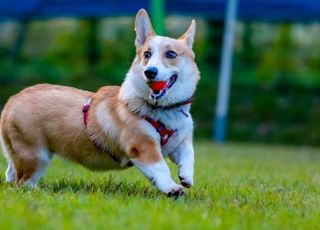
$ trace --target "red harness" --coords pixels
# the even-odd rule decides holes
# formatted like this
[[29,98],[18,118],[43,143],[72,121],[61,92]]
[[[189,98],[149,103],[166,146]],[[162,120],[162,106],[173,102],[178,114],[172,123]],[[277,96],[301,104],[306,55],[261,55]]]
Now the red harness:
[[85,104],[84,104],[82,109],[83,115],[83,121],[85,126],[87,126],[88,120],[88,112],[91,104],[92,98],[89,98]]
[[159,134],[161,139],[160,138],[160,142],[161,146],[164,146],[168,142],[170,138],[177,130],[171,130],[167,129],[163,123],[159,120],[158,121],[154,121],[152,118],[144,116],[144,119],[150,123],[156,130]]
[[[173,130],[167,129],[165,125],[159,120],[156,121],[152,119],[153,118],[147,116],[143,116],[143,118],[151,124],[156,130],[159,133],[160,137],[160,142],[161,146],[162,146],[166,145],[170,138],[177,130]],[[193,95],[191,98],[187,100],[173,105],[153,107],[153,109],[172,109],[185,105],[192,103],[193,99]],[[82,110],[83,114],[83,121],[85,126],[87,126],[88,120],[88,112],[90,108],[92,99],[90,98],[83,106]],[[182,110],[181,112],[185,115],[186,115]],[[97,146],[94,141],[95,146],[97,147]]]
[[[99,142],[99,141],[95,139],[90,137],[90,134],[89,137],[94,145],[98,151],[106,153],[109,156],[116,162],[120,164],[121,164],[121,160],[118,156],[114,154],[103,146],[103,144]],[[83,106],[82,110],[83,114],[83,120],[85,127],[87,127],[88,121],[88,114],[91,104],[92,99],[91,98],[87,100],[87,101]],[[133,164],[130,160],[126,165],[128,167],[134,166],[133,165]]]

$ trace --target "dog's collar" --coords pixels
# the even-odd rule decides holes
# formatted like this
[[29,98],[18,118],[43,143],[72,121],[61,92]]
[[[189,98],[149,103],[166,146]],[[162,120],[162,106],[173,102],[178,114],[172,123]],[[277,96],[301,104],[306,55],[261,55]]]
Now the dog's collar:
[[162,106],[152,105],[151,106],[152,109],[161,109],[166,110],[175,109],[177,108],[185,105],[190,104],[192,103],[194,99],[194,95],[191,96],[191,97],[186,100],[173,104],[165,105]]
[[[103,146],[103,144],[98,141],[99,140],[93,138],[89,135],[88,135],[96,149],[101,152],[105,153],[109,156],[116,162],[120,164],[121,164],[121,160],[118,156],[114,154]],[[83,118],[83,122],[86,129],[88,124],[88,120],[90,105],[91,107],[92,98],[89,98],[83,106],[82,108]],[[133,164],[130,160],[126,165],[128,167],[134,166],[133,165]]]

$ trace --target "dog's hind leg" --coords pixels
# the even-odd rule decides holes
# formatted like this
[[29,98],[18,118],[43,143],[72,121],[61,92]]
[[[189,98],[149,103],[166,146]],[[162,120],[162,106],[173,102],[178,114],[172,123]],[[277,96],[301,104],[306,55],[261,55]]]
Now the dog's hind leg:
[[3,136],[3,144],[5,155],[8,161],[8,167],[6,173],[6,182],[14,182],[18,185],[24,185],[32,187],[35,187],[37,183],[42,176],[44,172],[46,167],[50,162],[51,158],[51,154],[44,148],[39,148],[39,145],[33,143],[25,139],[21,136],[17,137],[16,134],[12,134],[12,136],[6,135]]
[[38,150],[38,166],[35,172],[32,176],[28,182],[31,183],[31,186],[36,186],[36,185],[43,175],[47,166],[49,165],[51,161],[52,155],[47,149],[41,148],[42,149]]
[[51,159],[51,155],[48,151],[44,149],[39,149],[41,150],[27,152],[23,155],[27,156],[19,159],[17,163],[16,168],[17,175],[16,182],[18,185],[22,185],[32,187],[36,187],[37,184],[43,175],[48,164],[50,163]]
[[6,182],[11,183],[15,181],[16,179],[16,172],[11,159],[10,156],[12,154],[10,154],[8,149],[9,143],[5,142],[1,134],[0,136],[0,141],[4,155],[7,160],[8,164],[6,172],[5,171]]

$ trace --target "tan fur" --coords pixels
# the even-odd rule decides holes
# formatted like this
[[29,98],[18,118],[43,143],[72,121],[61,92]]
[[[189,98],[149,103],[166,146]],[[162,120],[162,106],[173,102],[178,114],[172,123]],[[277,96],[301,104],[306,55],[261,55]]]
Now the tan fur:
[[[51,153],[55,153],[76,162],[81,164],[86,167],[97,170],[108,169],[105,164],[109,164],[110,169],[119,167],[120,166],[104,153],[97,150],[88,136],[87,132],[91,133],[103,142],[108,144],[107,148],[117,155],[124,155],[128,154],[129,157],[138,159],[144,163],[150,163],[158,161],[161,157],[159,144],[144,134],[142,129],[137,124],[137,120],[142,119],[127,109],[118,98],[118,95],[120,87],[113,86],[101,88],[97,93],[93,93],[68,87],[45,84],[41,84],[25,89],[15,96],[11,97],[3,110],[1,118],[1,130],[4,144],[13,163],[17,173],[17,183],[21,183],[30,178],[37,168],[39,160],[38,155],[39,148],[47,148]],[[107,136],[101,129],[100,125],[96,122],[96,116],[104,116],[104,114],[96,114],[97,105],[105,104],[111,108],[108,112],[114,120],[116,129],[120,131],[117,141],[111,136]],[[82,106],[89,97],[93,97],[93,101],[89,111],[89,121],[88,130],[86,130],[83,121]]]
[[[136,18],[136,28],[137,36],[135,41],[137,54],[122,86],[106,86],[101,88],[95,93],[70,87],[47,84],[40,84],[25,89],[9,99],[2,112],[0,124],[1,138],[4,152],[8,162],[8,168],[6,172],[6,181],[18,184],[35,186],[52,156],[56,154],[94,170],[125,169],[130,161],[151,181],[165,194],[177,196],[183,194],[183,187],[172,180],[169,168],[163,158],[169,156],[179,166],[179,177],[183,186],[190,187],[193,183],[194,150],[192,144],[193,121],[189,115],[190,105],[181,103],[192,97],[195,91],[200,75],[194,60],[195,56],[192,50],[195,28],[194,20],[185,34],[179,39],[175,39],[159,36],[155,34],[146,11],[140,9]],[[171,81],[171,85],[164,89],[158,98],[151,98],[155,92],[151,91],[146,78],[145,68],[150,64],[158,66],[160,78],[155,81]],[[163,137],[144,117],[163,123],[166,129],[174,132],[167,143],[160,145]],[[91,98],[90,108],[87,113],[88,117],[86,126],[84,122],[84,115],[81,108]],[[149,60],[143,54],[147,50],[156,54]],[[160,106],[170,106],[176,102],[179,109],[164,109]],[[177,56],[172,59],[165,55],[170,50],[176,52]],[[159,109],[152,108],[155,103],[159,105]]]

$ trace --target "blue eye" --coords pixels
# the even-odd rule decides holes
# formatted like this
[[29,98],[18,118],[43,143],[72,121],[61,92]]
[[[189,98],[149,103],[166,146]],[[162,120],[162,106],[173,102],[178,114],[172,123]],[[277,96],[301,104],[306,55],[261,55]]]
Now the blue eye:
[[167,58],[172,59],[176,58],[177,57],[177,53],[171,50],[170,50],[165,53],[165,54]]
[[147,51],[145,51],[144,54],[144,58],[148,59],[152,56],[151,52]]

